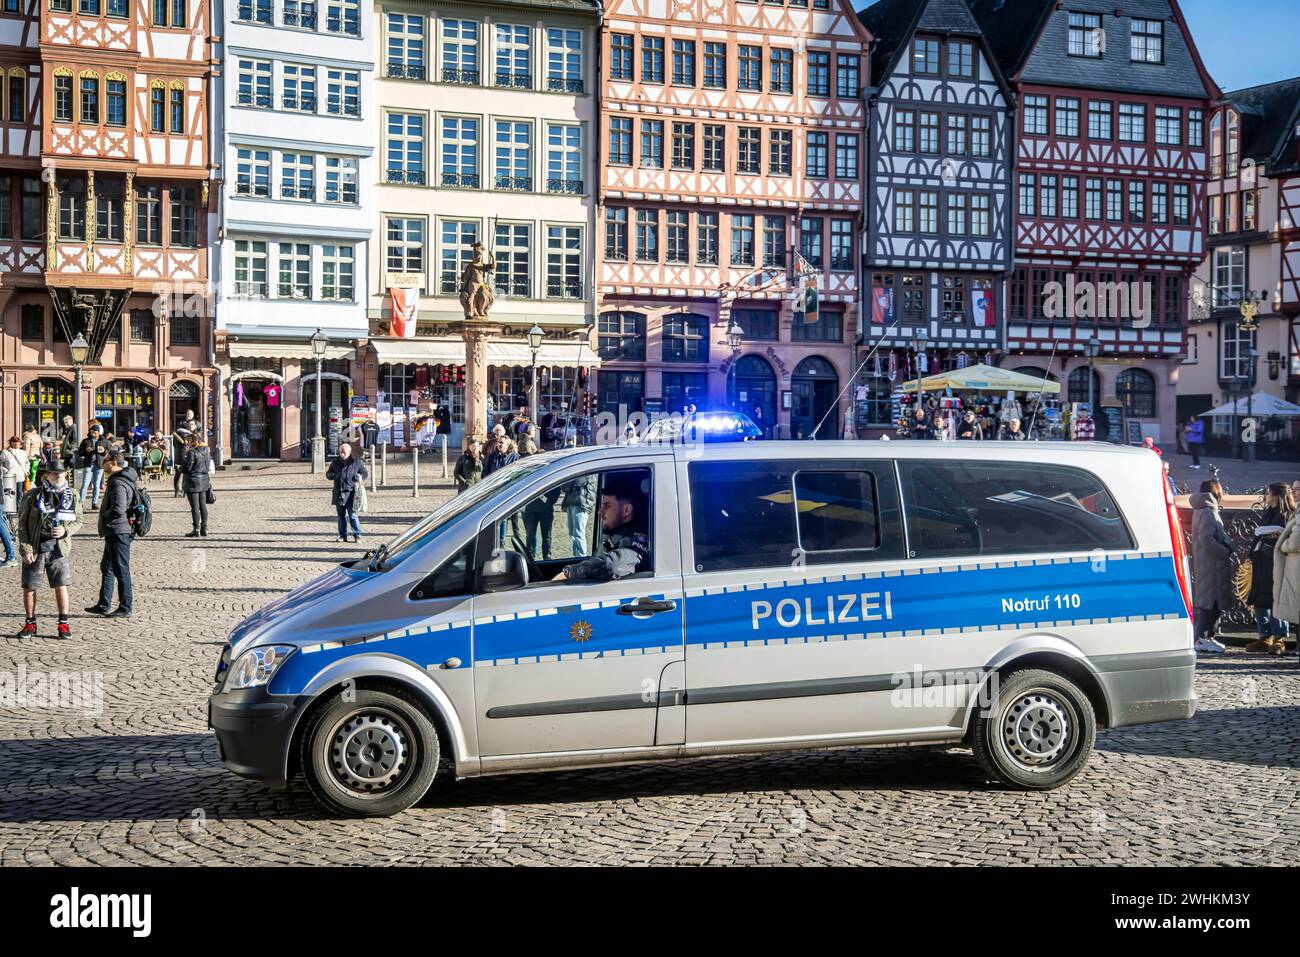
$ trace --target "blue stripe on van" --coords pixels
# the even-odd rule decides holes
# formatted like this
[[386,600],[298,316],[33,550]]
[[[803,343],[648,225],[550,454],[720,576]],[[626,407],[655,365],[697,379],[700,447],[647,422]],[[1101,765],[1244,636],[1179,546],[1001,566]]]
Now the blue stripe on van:
[[463,667],[470,667],[472,660],[471,628],[467,627],[446,628],[436,629],[417,628],[382,636],[382,640],[359,640],[345,644],[327,645],[316,651],[301,649],[285,661],[273,678],[268,689],[271,694],[299,694],[321,670],[337,660],[355,655],[373,652],[406,659],[422,668],[434,664],[440,665],[451,657],[460,657]]

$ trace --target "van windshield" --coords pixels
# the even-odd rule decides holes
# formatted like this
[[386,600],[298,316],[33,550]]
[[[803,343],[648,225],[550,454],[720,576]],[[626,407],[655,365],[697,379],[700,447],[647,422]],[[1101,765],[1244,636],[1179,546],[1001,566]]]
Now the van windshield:
[[440,529],[483,500],[524,481],[548,464],[555,457],[550,455],[536,455],[521,460],[495,473],[445,502],[435,510],[379,549],[370,560],[369,567],[371,571],[381,571],[397,564],[422,547],[436,535]]

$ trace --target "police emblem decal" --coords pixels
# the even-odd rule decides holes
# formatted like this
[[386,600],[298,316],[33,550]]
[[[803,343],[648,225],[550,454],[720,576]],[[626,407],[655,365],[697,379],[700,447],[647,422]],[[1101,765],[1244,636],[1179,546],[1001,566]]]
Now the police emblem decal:
[[584,620],[580,620],[573,623],[570,628],[570,635],[571,639],[579,643],[584,643],[590,640],[592,636],[592,628],[589,622]]

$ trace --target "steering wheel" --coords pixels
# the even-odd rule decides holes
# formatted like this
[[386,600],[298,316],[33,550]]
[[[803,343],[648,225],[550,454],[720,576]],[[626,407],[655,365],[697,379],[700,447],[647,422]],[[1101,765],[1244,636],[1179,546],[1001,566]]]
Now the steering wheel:
[[542,577],[539,567],[530,551],[524,545],[517,535],[512,535],[511,541],[518,553],[522,554],[525,560],[528,572],[530,583],[541,581]]

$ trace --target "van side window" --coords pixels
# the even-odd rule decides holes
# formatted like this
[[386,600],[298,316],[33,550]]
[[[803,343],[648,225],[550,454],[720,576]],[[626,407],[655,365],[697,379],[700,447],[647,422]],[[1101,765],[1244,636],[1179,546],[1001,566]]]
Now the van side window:
[[892,463],[844,461],[819,466],[801,461],[690,462],[688,474],[691,503],[694,568],[696,572],[742,569],[793,567],[857,560],[876,561],[902,557],[903,540]]
[[879,520],[874,478],[870,473],[842,471],[801,471],[795,473],[794,484],[799,545],[804,552],[834,552],[872,550],[880,545]]
[[1041,464],[973,462],[916,462],[900,462],[911,549],[919,558],[1024,554],[1039,552],[1087,552],[1097,549],[1120,550],[1134,547],[1133,540],[1110,494],[1095,476],[1078,468]]
[[411,600],[427,600],[473,594],[475,586],[475,570],[476,538],[448,559],[436,570],[415,586],[410,595]]

